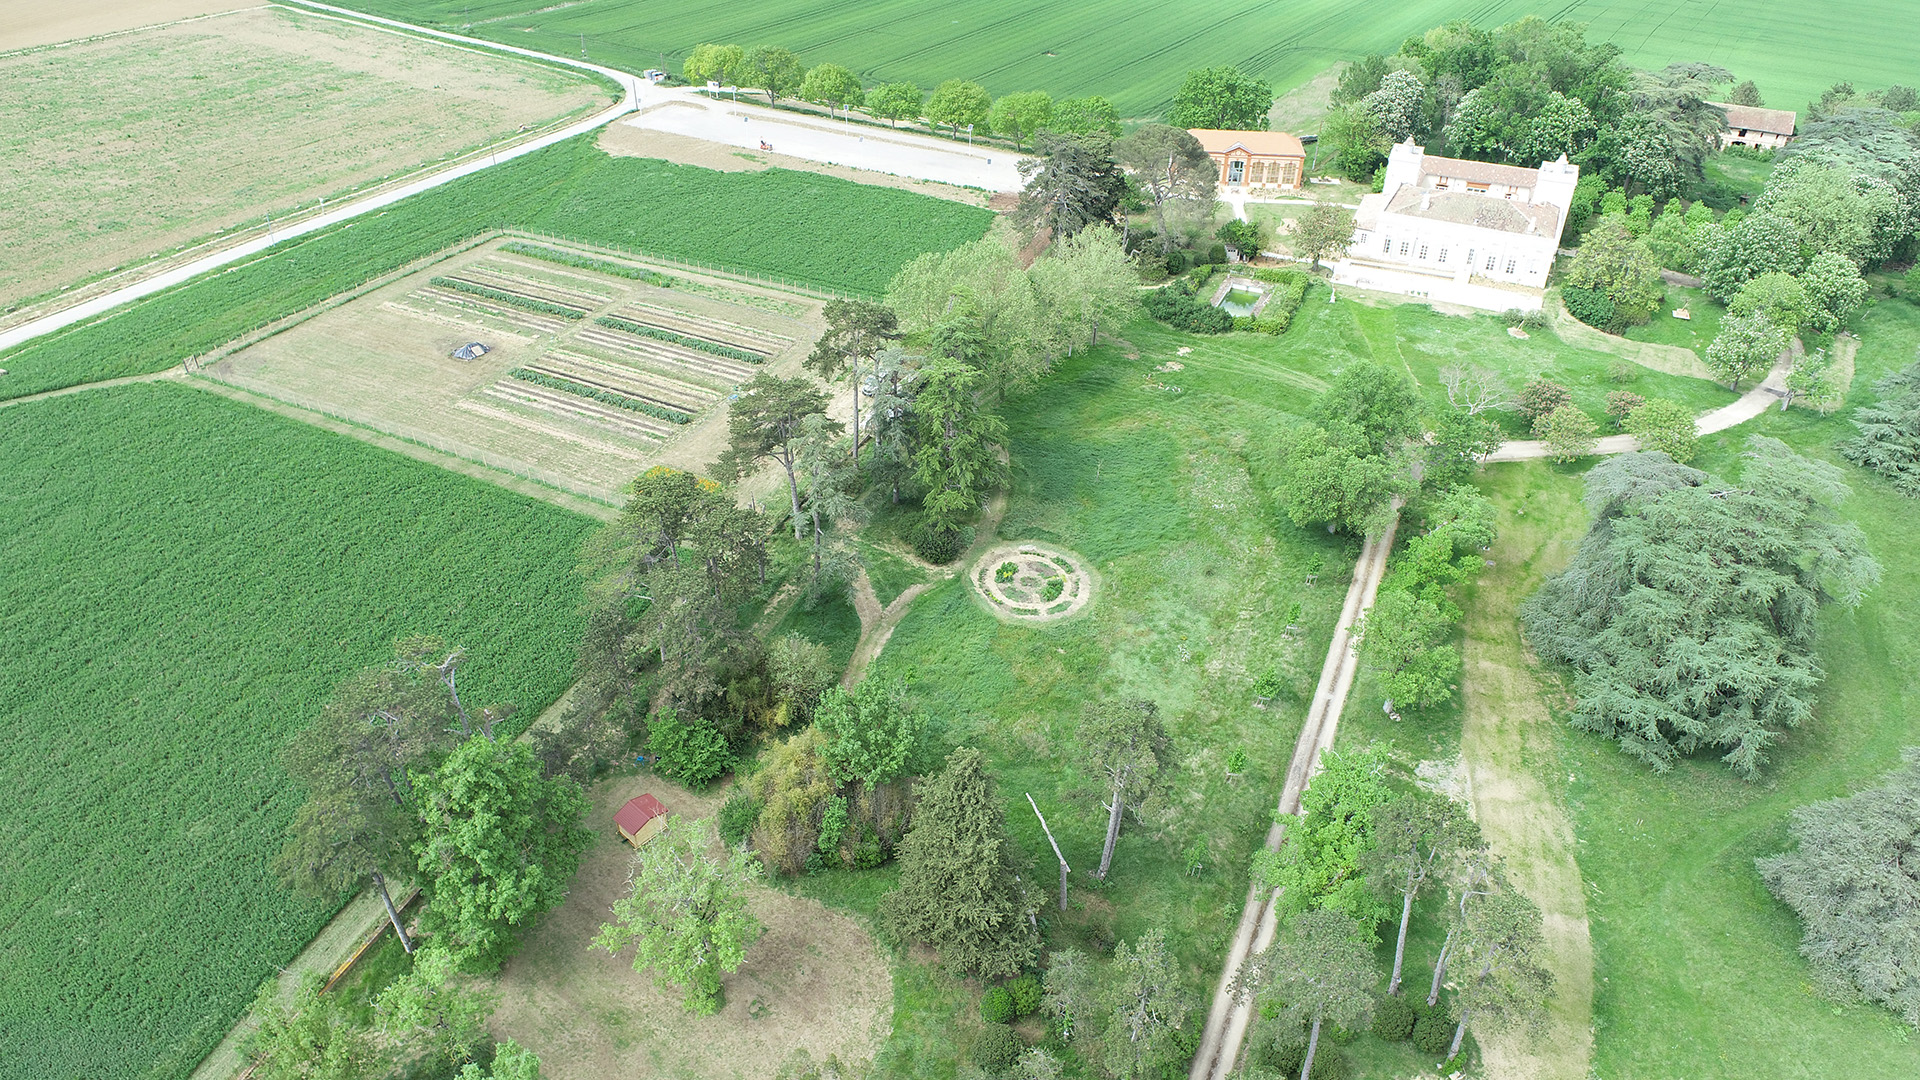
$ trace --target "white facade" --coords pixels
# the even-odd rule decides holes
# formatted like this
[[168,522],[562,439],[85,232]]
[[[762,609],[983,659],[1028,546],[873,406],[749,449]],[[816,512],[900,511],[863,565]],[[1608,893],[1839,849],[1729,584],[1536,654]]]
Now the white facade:
[[1392,148],[1381,193],[1365,196],[1356,215],[1355,233],[1347,255],[1333,266],[1335,283],[1434,299],[1494,311],[1539,309],[1580,170],[1564,158],[1533,169],[1427,155],[1410,141]]

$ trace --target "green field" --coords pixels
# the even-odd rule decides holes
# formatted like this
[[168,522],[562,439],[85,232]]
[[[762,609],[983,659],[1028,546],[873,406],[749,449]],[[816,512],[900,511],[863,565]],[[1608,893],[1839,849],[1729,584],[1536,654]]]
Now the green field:
[[565,689],[581,629],[575,559],[592,522],[485,484],[188,387],[144,383],[0,409],[0,590],[7,598],[0,625],[0,928],[0,1079],[183,1077],[224,1034],[262,979],[309,940],[333,906],[298,902],[273,882],[267,865],[300,798],[275,763],[280,743],[308,721],[342,675],[390,656],[393,638],[435,632],[471,650],[470,700],[517,704],[523,723]]
[[1129,118],[1161,114],[1187,69],[1230,62],[1267,79],[1280,91],[1303,82],[1332,63],[1372,52],[1392,52],[1406,36],[1461,18],[1489,28],[1529,14],[1591,25],[1591,35],[1619,44],[1632,65],[1655,68],[1683,60],[1715,63],[1756,81],[1769,105],[1797,110],[1833,82],[1849,78],[1862,89],[1913,80],[1912,35],[1892,32],[1913,14],[1906,0],[1845,0],[1814,7],[1786,0],[1761,0],[1737,8],[1706,0],[1650,4],[1640,0],[1435,0],[1120,0],[1039,5],[999,0],[962,6],[925,0],[835,4],[817,0],[776,0],[750,5],[704,0],[665,5],[616,0],[560,5],[529,0],[345,0],[348,7],[562,55],[579,56],[634,71],[660,66],[675,70],[694,45],[708,41],[786,46],[810,64],[832,61],[854,68],[868,85],[904,79],[928,88],[947,78],[977,79],[995,94],[1038,88],[1063,96],[1104,93]]
[[945,250],[981,236],[992,216],[987,210],[893,189],[863,185],[812,173],[777,170],[725,173],[650,159],[608,156],[585,135],[414,197],[380,214],[286,243],[259,259],[200,279],[80,326],[0,354],[0,399],[109,378],[161,370],[401,267],[493,229],[521,229],[704,264],[851,294],[879,295],[900,267],[925,250]]

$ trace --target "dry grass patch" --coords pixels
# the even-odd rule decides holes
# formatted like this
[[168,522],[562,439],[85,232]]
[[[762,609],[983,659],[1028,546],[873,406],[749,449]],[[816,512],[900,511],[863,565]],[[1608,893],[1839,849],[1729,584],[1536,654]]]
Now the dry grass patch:
[[258,225],[434,161],[602,104],[606,93],[579,74],[278,8],[262,7],[0,57],[0,213],[0,309],[234,227]]
[[610,779],[594,789],[590,824],[599,835],[576,877],[567,902],[545,918],[498,980],[501,1001],[492,1021],[496,1036],[512,1037],[542,1056],[542,1074],[550,1080],[602,1080],[609,1077],[765,1078],[801,1049],[817,1061],[836,1054],[842,1061],[871,1060],[891,1028],[893,991],[889,966],[861,924],[812,900],[764,888],[755,890],[750,907],[767,928],[739,971],[725,978],[726,1005],[712,1017],[694,1017],[682,1007],[679,994],[659,990],[650,973],[633,971],[630,954],[616,957],[588,948],[615,900],[626,892],[632,852],[612,829],[612,815],[628,798],[651,791],[676,815],[710,818],[724,793],[697,796],[654,776]]
[[[620,503],[624,484],[655,463],[703,472],[727,443],[725,396],[759,369],[794,375],[819,330],[819,303],[671,268],[672,288],[504,250],[513,240],[503,237],[421,268],[220,359],[203,370],[215,379],[304,408],[344,419],[603,502]],[[452,358],[453,350],[476,340],[492,350],[472,361]],[[588,257],[633,268],[638,262],[605,252]],[[758,365],[702,346],[701,342],[741,355],[766,357]]]
[[768,152],[756,152],[678,134],[642,129],[623,122],[610,124],[603,128],[598,140],[599,147],[610,155],[661,159],[680,164],[690,164],[725,172],[759,171],[774,168],[818,173],[868,185],[896,188],[974,206],[988,206],[987,192],[926,180],[813,161],[809,159]]

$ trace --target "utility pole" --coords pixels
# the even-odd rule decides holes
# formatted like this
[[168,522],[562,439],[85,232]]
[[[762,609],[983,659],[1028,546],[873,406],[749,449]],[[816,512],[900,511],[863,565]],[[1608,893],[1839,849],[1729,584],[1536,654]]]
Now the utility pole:
[[1060,885],[1059,904],[1060,910],[1064,912],[1067,906],[1067,880],[1070,869],[1048,827],[1044,818],[1029,792],[1027,797],[1056,855],[1060,868]]

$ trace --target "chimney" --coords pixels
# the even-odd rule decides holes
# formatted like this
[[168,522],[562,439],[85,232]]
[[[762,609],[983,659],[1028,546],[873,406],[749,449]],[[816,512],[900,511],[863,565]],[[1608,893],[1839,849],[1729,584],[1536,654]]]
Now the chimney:
[[1431,205],[1432,193],[1432,189],[1422,189],[1420,210],[1424,211],[1429,210]]

